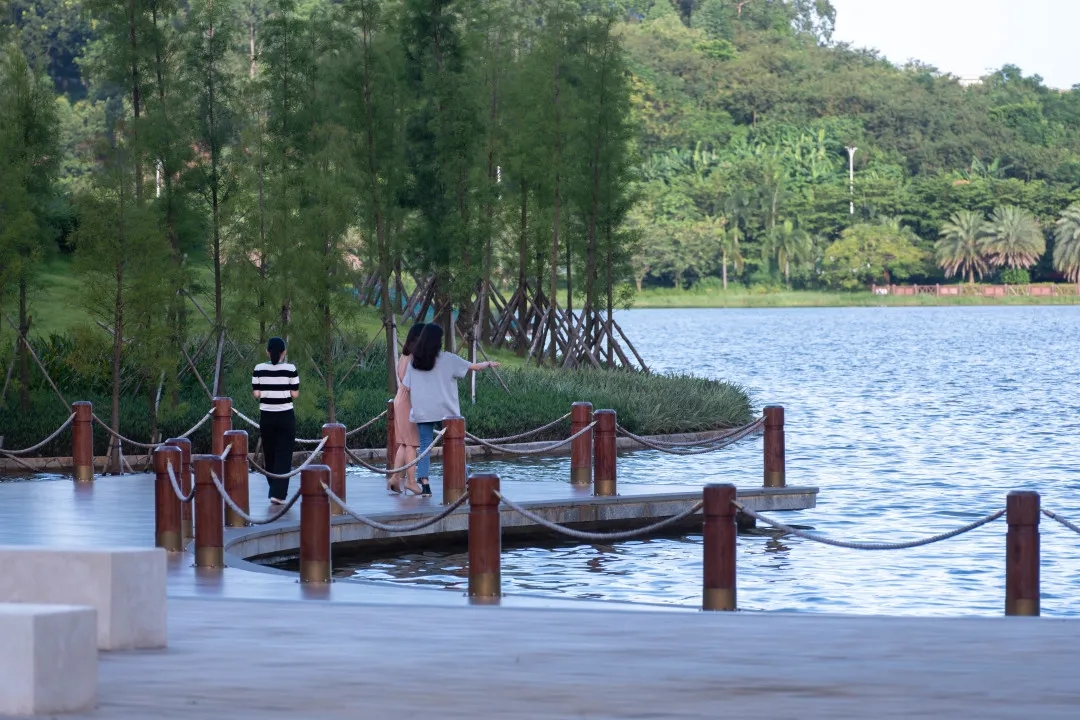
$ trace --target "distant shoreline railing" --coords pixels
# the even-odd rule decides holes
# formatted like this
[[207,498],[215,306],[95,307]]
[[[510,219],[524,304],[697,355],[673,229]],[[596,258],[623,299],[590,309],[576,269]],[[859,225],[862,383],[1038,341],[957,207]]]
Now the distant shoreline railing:
[[1006,297],[1015,296],[1038,297],[1080,297],[1080,284],[1053,283],[1035,284],[1005,284],[999,285],[985,284],[957,283],[959,284],[907,285],[871,285],[871,293],[878,296],[913,296],[926,295],[944,297]]

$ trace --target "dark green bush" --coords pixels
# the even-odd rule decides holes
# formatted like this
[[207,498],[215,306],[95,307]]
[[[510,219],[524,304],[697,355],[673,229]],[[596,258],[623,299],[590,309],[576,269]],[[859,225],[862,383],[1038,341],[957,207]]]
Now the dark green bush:
[[[596,409],[615,408],[621,424],[638,433],[689,432],[749,423],[752,413],[751,398],[743,389],[730,384],[684,375],[647,375],[623,371],[576,370],[570,371],[529,368],[502,368],[500,372],[511,392],[504,391],[490,371],[478,375],[476,405],[470,403],[467,380],[460,385],[461,406],[470,431],[483,437],[507,436],[538,427],[568,412],[574,401],[590,401]],[[99,417],[108,422],[111,416],[111,371],[99,345],[85,346],[72,337],[54,337],[38,352],[68,401],[91,400]],[[55,430],[69,414],[35,368],[30,395],[31,411],[20,411],[18,383],[13,382],[0,413],[0,432],[5,447],[17,449],[34,445]],[[376,345],[335,393],[338,421],[352,429],[385,410],[388,396],[382,350]],[[177,383],[163,389],[157,422],[162,438],[183,433],[198,422],[211,406],[206,393],[189,372]],[[147,442],[154,428],[152,408],[158,385],[126,367],[122,384],[120,432],[129,438]],[[318,375],[300,363],[303,391],[297,403],[298,437],[317,438],[326,419],[328,406],[324,385]],[[261,354],[253,348],[242,348],[227,355],[224,386],[238,409],[257,421],[257,404],[250,392],[250,369]],[[349,440],[352,447],[381,447],[385,442],[386,423],[381,420]],[[70,435],[65,433],[41,451],[41,455],[70,455]],[[209,422],[191,437],[197,450],[209,450]],[[104,454],[108,444],[107,433],[95,428],[95,453]],[[566,437],[568,423],[536,436],[538,440]],[[206,357],[198,365],[200,375],[209,383],[213,375],[212,358]],[[334,361],[340,377],[352,363],[346,356]],[[236,417],[233,427],[258,432]]]

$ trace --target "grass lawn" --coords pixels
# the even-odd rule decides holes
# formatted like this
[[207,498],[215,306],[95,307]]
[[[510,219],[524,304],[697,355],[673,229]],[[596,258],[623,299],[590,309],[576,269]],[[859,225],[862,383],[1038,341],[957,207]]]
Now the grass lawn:
[[634,303],[634,308],[770,308],[793,307],[851,307],[989,305],[1055,305],[1080,304],[1080,296],[1050,297],[1011,296],[1000,298],[969,296],[954,297],[929,295],[907,296],[878,296],[868,292],[790,291],[756,292],[740,288],[727,290],[682,291],[671,289],[647,289],[638,295]]

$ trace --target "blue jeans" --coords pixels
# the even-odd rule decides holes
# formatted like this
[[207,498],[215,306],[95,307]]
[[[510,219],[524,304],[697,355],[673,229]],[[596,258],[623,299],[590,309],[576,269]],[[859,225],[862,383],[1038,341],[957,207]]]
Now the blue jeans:
[[[436,426],[441,429],[442,422],[429,422],[427,423],[417,423],[418,429],[419,443],[418,452],[422,453],[431,446]],[[417,464],[416,473],[416,477],[420,480],[426,481],[430,476],[430,453],[421,458]]]

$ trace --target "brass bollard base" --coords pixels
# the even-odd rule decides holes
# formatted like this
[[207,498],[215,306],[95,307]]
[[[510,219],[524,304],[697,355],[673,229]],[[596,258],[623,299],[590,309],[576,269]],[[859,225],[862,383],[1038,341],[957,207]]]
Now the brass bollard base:
[[75,466],[73,473],[74,480],[78,482],[91,482],[94,478],[94,470],[93,466]]
[[596,479],[594,485],[594,496],[616,496],[616,480],[604,480]]
[[1027,616],[1032,617],[1040,615],[1040,601],[1037,599],[1017,599],[1010,601],[1006,600],[1006,616]]
[[182,523],[182,536],[184,540],[190,540],[194,538],[194,532],[193,523]]
[[225,567],[222,547],[197,547],[195,550],[195,567],[221,568]]
[[443,496],[442,505],[449,505],[461,498],[467,492],[466,488],[449,488],[443,487]]
[[169,552],[179,552],[183,551],[183,544],[181,534],[176,531],[166,531],[157,533],[155,546],[164,549]]
[[469,578],[468,594],[471,596],[496,597],[501,597],[501,574],[498,572],[488,572],[486,573],[470,573]]
[[723,589],[719,588],[705,588],[703,594],[703,604],[702,609],[708,611],[732,611],[736,610],[736,590],[732,588]]
[[341,506],[336,503],[330,503],[330,512],[331,516],[343,515],[345,514],[344,510]]
[[785,487],[785,471],[766,471],[764,474],[764,487]]
[[225,515],[225,527],[240,528],[247,527],[248,523],[243,518],[230,508],[226,508]]
[[310,560],[300,562],[300,581],[303,583],[327,583],[331,582],[331,566],[329,561],[316,561]]
[[570,475],[570,482],[574,485],[589,485],[592,481],[591,467],[580,467],[578,468],[571,468]]

